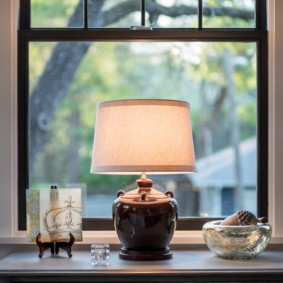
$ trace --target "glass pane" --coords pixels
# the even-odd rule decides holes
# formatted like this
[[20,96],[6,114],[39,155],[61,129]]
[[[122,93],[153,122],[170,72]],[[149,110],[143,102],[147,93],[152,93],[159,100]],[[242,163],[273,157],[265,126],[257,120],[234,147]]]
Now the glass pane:
[[89,0],[89,16],[88,14],[89,27],[96,28],[100,27],[115,28],[130,28],[130,26],[134,26],[141,25],[141,10],[140,1],[114,0],[96,1],[98,0]]
[[51,43],[47,42],[31,42],[30,47],[30,144],[29,148],[30,160],[30,183],[33,188],[45,188],[55,183],[60,187],[80,187],[85,192],[84,203],[85,217],[111,217],[111,208],[118,189],[130,190],[136,187],[135,180],[138,176],[126,176],[94,175],[90,174],[90,168],[97,102],[104,100],[135,98],[151,98],[178,99],[190,102],[198,174],[148,176],[155,182],[154,187],[162,191],[172,190],[179,204],[180,216],[215,216],[226,215],[239,209],[246,209],[256,213],[257,163],[256,133],[257,127],[256,43],[222,42],[74,42]]
[[[136,1],[116,0],[107,0],[103,2],[93,0],[89,0],[89,26],[94,28],[99,27],[125,28],[129,28],[132,26],[141,26],[141,2],[137,0]],[[146,13],[145,18],[146,22],[146,26],[151,27],[189,27],[197,27],[198,20],[197,15],[197,10],[198,0],[178,0],[174,1],[160,0],[146,0]]]
[[255,28],[255,0],[203,0],[203,27],[208,28]]
[[197,28],[198,24],[198,0],[147,0],[146,3],[147,16],[147,20],[150,26],[154,27],[167,28]]
[[83,0],[31,0],[31,26],[34,27],[54,28],[75,27],[83,27]]

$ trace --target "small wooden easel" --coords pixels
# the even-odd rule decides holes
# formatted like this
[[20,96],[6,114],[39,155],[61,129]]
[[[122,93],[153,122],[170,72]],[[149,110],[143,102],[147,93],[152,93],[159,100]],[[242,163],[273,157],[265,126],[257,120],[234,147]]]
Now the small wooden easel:
[[72,233],[69,233],[70,238],[69,242],[41,242],[41,234],[40,232],[37,236],[36,241],[37,245],[39,248],[39,258],[42,258],[45,251],[49,249],[50,247],[51,251],[51,253],[53,256],[55,252],[56,256],[59,252],[59,248],[60,248],[66,251],[69,257],[72,257],[71,250],[73,245],[75,241],[75,239]]

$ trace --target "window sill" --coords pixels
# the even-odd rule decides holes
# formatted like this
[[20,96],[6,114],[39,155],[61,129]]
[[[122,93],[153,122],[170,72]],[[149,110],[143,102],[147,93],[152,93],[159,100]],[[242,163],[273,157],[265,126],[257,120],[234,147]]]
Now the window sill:
[[21,280],[27,282],[41,282],[42,277],[44,277],[44,282],[54,282],[63,278],[69,282],[78,282],[101,281],[116,282],[122,280],[129,282],[134,281],[141,277],[146,281],[155,282],[184,281],[188,282],[205,281],[214,282],[219,280],[225,282],[232,280],[235,282],[268,282],[282,282],[283,274],[282,266],[283,256],[282,245],[279,249],[264,251],[261,255],[254,259],[250,260],[225,260],[217,257],[208,250],[173,250],[173,259],[164,261],[143,262],[137,261],[126,261],[118,259],[118,251],[111,251],[110,264],[108,267],[92,267],[90,264],[90,252],[74,250],[72,259],[66,256],[65,251],[61,251],[58,256],[50,256],[47,250],[42,260],[38,258],[38,253],[34,251],[9,253],[0,260],[0,282],[8,282],[12,276],[15,281]]
[[[82,245],[86,244],[101,243],[106,243],[111,244],[120,245],[120,242],[115,231],[83,231],[83,241],[76,244],[82,244]],[[174,236],[170,244],[171,245],[204,245],[205,243],[202,235],[202,231],[175,231]],[[18,231],[12,236],[8,237],[0,237],[0,244],[35,244],[27,242],[25,231]],[[283,237],[272,237],[270,244],[283,244]]]
[[[120,242],[115,231],[83,231],[83,241],[78,243],[81,244],[103,243],[116,244],[120,244]],[[204,244],[204,242],[201,231],[175,231],[174,236],[170,244]],[[24,231],[17,231],[13,237],[0,237],[0,244],[27,244],[26,235]]]

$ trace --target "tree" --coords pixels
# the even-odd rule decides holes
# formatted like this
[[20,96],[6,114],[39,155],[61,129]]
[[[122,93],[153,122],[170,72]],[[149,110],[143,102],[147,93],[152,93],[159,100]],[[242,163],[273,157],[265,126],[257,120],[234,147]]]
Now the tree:
[[[74,42],[71,44],[63,42],[59,42],[53,50],[50,58],[38,82],[32,92],[30,100],[30,109],[34,109],[30,114],[30,129],[33,134],[30,137],[30,167],[32,168],[38,152],[40,152],[50,139],[50,126],[55,116],[56,111],[70,93],[70,87],[80,65],[91,45],[89,42]],[[139,11],[139,1],[135,1],[129,0],[115,5],[107,9],[103,9],[104,1],[98,0],[90,1],[90,5],[89,9],[92,15],[89,22],[90,26],[101,27],[110,25],[118,21],[125,19],[129,11]],[[147,8],[150,15],[149,19],[153,25],[157,23],[160,16],[165,15],[172,18],[177,18],[183,15],[191,15],[196,14],[196,7],[182,5],[175,7],[169,7],[158,4],[154,1],[149,1]],[[227,10],[223,8],[214,8],[214,15],[223,15],[224,11],[229,16],[247,21],[253,18],[253,13],[248,11],[236,9],[236,13],[232,10]],[[220,92],[218,98],[212,108],[216,117],[222,104],[226,97],[225,92]],[[79,4],[69,22],[68,26],[76,26],[78,21],[81,20],[80,15],[81,4]],[[168,67],[172,68],[171,76],[177,70],[174,62],[168,62]],[[213,122],[209,123],[206,121],[200,125],[205,125],[208,134]],[[211,16],[211,9],[204,9],[204,15]],[[171,59],[169,54],[165,54],[165,58]],[[209,151],[209,146],[205,144],[206,151]],[[74,113],[77,113],[77,109],[73,108]],[[148,83],[155,83],[153,79]],[[75,169],[69,168],[72,173]],[[204,87],[205,88],[206,83],[203,79]],[[147,82],[151,79],[147,77]],[[76,153],[70,149],[74,155]],[[184,72],[181,69],[180,73]]]

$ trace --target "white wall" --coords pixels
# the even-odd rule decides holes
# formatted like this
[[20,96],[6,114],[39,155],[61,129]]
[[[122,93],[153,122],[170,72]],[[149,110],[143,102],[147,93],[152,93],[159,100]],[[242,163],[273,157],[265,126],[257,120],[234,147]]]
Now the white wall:
[[0,236],[4,236],[8,237],[12,235],[14,222],[13,221],[14,217],[12,208],[14,199],[12,198],[15,185],[16,187],[15,163],[15,134],[14,136],[16,112],[15,111],[15,97],[16,93],[15,88],[15,62],[16,30],[15,15],[14,11],[16,2],[8,0],[1,0],[0,3]]
[[[17,233],[17,217],[16,213],[17,209],[17,177],[16,134],[16,116],[17,112],[16,105],[16,40],[17,12],[18,0],[0,0],[0,112],[0,222],[0,243],[11,242],[18,242],[24,238],[24,233]],[[273,227],[273,242],[283,242],[283,223],[282,219],[283,211],[283,122],[283,80],[282,76],[283,72],[283,19],[282,15],[283,11],[283,0],[269,0],[270,14],[270,68],[269,72],[270,78],[270,136],[269,163],[270,167],[269,174],[269,196],[270,200],[269,207],[269,220]],[[179,232],[175,234],[175,243],[190,242],[192,238],[201,239],[201,233],[187,232]],[[116,242],[114,234],[108,232],[107,236],[112,234],[113,242]],[[100,232],[95,236],[98,238],[104,234]],[[193,235],[191,238],[187,235]]]

